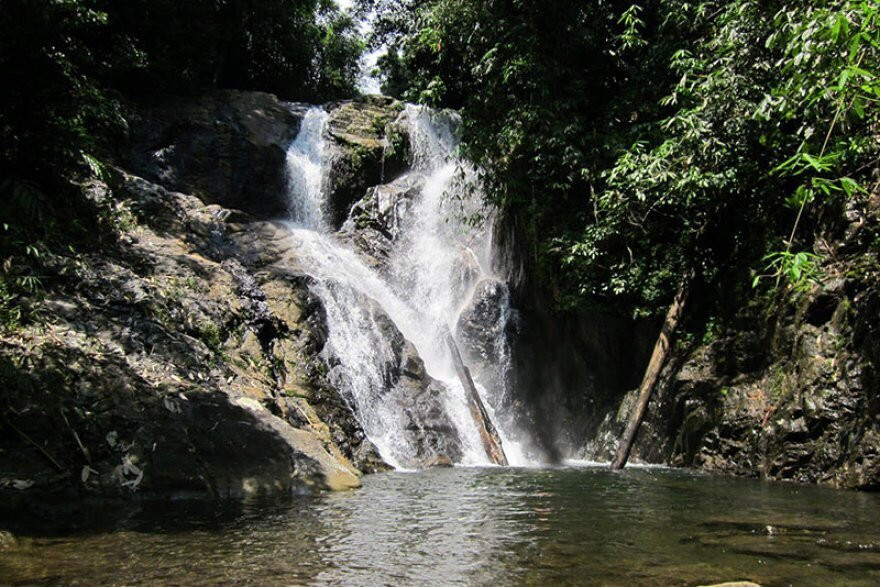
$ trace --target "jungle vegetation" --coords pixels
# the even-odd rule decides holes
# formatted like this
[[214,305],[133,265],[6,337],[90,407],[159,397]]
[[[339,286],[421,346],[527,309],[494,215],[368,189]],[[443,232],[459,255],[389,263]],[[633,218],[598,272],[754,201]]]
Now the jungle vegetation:
[[0,126],[2,137],[0,156],[0,326],[19,323],[30,306],[21,301],[39,290],[45,277],[44,258],[51,253],[75,254],[78,249],[111,246],[120,211],[111,206],[99,205],[84,196],[83,182],[106,172],[116,146],[125,136],[124,110],[126,102],[202,93],[219,88],[268,91],[288,100],[320,102],[354,96],[363,43],[350,16],[341,12],[332,0],[3,0],[0,4]]
[[880,2],[874,0],[595,1],[549,0],[362,0],[360,10],[379,14],[372,42],[390,46],[380,65],[386,91],[406,99],[462,111],[465,154],[483,168],[489,197],[514,217],[529,248],[534,273],[553,291],[557,305],[568,308],[597,303],[637,317],[662,314],[685,275],[694,272],[704,294],[722,303],[752,295],[752,288],[797,294],[822,280],[830,241],[840,233],[844,211],[862,209],[876,189],[880,146]]
[[[270,91],[285,99],[318,102],[355,96],[360,56],[366,47],[388,46],[379,66],[386,93],[402,99],[459,110],[463,118],[463,154],[482,169],[486,195],[515,224],[532,275],[563,310],[599,306],[634,317],[660,316],[684,278],[693,273],[705,298],[724,304],[759,291],[801,292],[824,280],[831,241],[842,231],[847,213],[864,209],[877,190],[880,143],[880,0],[722,0],[637,2],[630,0],[358,0],[355,16],[341,12],[332,0],[3,0],[0,10],[0,128],[0,322],[12,324],[22,319],[19,300],[40,288],[41,256],[50,250],[107,246],[117,214],[83,197],[83,181],[103,172],[126,128],[122,113],[127,101],[229,88]],[[371,12],[376,18],[368,39],[362,39],[355,17]],[[880,237],[875,237],[870,253],[877,257]]]

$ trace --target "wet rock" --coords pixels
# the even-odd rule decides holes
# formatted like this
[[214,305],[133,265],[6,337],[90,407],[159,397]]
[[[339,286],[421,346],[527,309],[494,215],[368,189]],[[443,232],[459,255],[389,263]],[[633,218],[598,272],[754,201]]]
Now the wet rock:
[[454,466],[453,462],[448,456],[444,455],[439,455],[426,461],[423,466],[425,468],[450,468]]
[[328,212],[333,226],[338,227],[343,224],[355,202],[362,198],[368,188],[384,183],[397,177],[405,169],[405,162],[397,152],[388,148],[391,144],[386,139],[386,127],[396,119],[404,105],[389,98],[374,96],[361,101],[345,102],[331,106],[328,124],[331,171],[328,178],[329,208]]
[[[708,471],[871,490],[880,486],[877,451],[880,428],[876,395],[878,364],[871,351],[878,337],[877,318],[844,293],[845,285],[830,283],[802,299],[795,312],[751,336],[738,332],[697,348],[664,371],[664,382],[648,409],[648,415],[636,445],[636,453],[653,461],[700,468]],[[610,442],[620,431],[613,425],[603,426],[601,434]],[[742,325],[759,323],[745,310]],[[858,331],[864,332],[862,339],[853,339]]]
[[396,356],[389,370],[392,379],[390,392],[407,422],[404,441],[411,447],[410,460],[402,465],[412,468],[424,468],[424,464],[440,456],[459,461],[463,456],[461,441],[446,409],[444,398],[448,391],[444,384],[432,378],[427,372],[415,346],[404,338],[394,323],[377,307],[376,311],[384,330],[392,340]]
[[[510,292],[506,284],[496,279],[484,279],[476,284],[469,303],[462,309],[456,328],[456,339],[459,343],[463,359],[475,379],[485,390],[489,400],[504,428],[509,431],[530,430],[534,425],[530,408],[518,399],[511,375],[511,369],[513,365],[512,342],[517,336],[518,313],[511,307]],[[544,455],[536,454],[540,460]]]
[[[403,370],[392,392],[408,423],[406,430],[408,444],[415,448],[408,462],[403,462],[404,466],[412,468],[423,468],[435,466],[438,459],[456,461],[460,460],[463,456],[460,437],[445,408],[444,395],[449,392],[444,385],[430,377],[422,368],[415,370],[411,369]],[[413,346],[408,342],[404,345],[401,355],[401,364],[422,362]]]
[[10,532],[4,530],[0,530],[0,550],[5,550],[15,548],[18,544],[16,537]]
[[[357,444],[352,453],[351,459],[358,469],[364,473],[378,473],[388,471],[392,469],[382,458],[377,448],[374,444],[364,437],[359,439]],[[364,436],[362,430],[360,435]]]
[[482,370],[490,369],[498,372],[493,374],[493,378],[500,376],[505,364],[509,360],[508,353],[506,326],[509,322],[503,312],[510,307],[509,292],[505,284],[500,281],[492,279],[484,279],[476,285],[474,292],[469,303],[461,313],[456,329],[460,336],[464,357],[469,366]]
[[395,240],[399,235],[404,221],[409,214],[415,201],[424,188],[426,180],[424,176],[416,172],[411,172],[400,177],[390,183],[377,186],[368,190],[367,196],[354,205],[351,212],[349,221],[353,223],[356,229],[372,228],[381,232],[391,240]]
[[388,257],[399,235],[402,222],[411,211],[424,186],[425,180],[423,175],[416,173],[407,173],[389,184],[380,185],[369,189],[366,196],[353,205],[349,217],[340,232],[340,237],[348,241],[359,251],[370,266],[377,269],[385,268]]
[[448,392],[444,384],[432,378],[427,372],[415,346],[405,338],[394,323],[377,306],[373,309],[380,327],[390,341],[394,352],[393,360],[387,367],[389,378],[389,393],[392,401],[396,402],[406,422],[404,442],[411,448],[410,461],[403,463],[405,467],[422,468],[423,464],[441,455],[456,461],[463,457],[461,441],[445,407],[444,395]]
[[[321,380],[314,361],[326,338],[322,314],[288,250],[283,249],[277,226],[256,221],[124,172],[113,192],[139,219],[118,249],[52,261],[54,269],[66,276],[60,287],[47,291],[44,322],[0,338],[0,401],[19,433],[0,435],[0,479],[29,480],[22,487],[0,483],[0,492],[33,493],[69,488],[105,495],[196,493],[223,496],[356,487],[357,473],[313,407]],[[339,419],[355,420],[350,410],[344,407]],[[323,392],[338,399],[338,393],[329,387]]]
[[[460,460],[463,455],[460,437],[446,409],[447,388],[429,375],[417,350],[405,337],[377,303],[362,298],[357,305],[370,314],[376,366],[381,382],[372,382],[370,389],[359,388],[356,392],[372,394],[367,398],[355,399],[350,372],[338,368],[338,358],[334,356],[332,347],[324,350],[320,354],[325,359],[323,380],[324,384],[318,388],[314,403],[317,412],[330,426],[334,440],[355,466],[364,471],[386,470],[374,447],[366,438],[357,418],[353,418],[350,403],[367,401],[395,407],[394,425],[398,435],[395,439],[397,447],[406,447],[401,464],[408,468],[422,468],[425,462],[439,455],[445,455],[454,460]],[[344,399],[330,392],[331,388],[341,390]],[[374,417],[360,413],[360,417]]]

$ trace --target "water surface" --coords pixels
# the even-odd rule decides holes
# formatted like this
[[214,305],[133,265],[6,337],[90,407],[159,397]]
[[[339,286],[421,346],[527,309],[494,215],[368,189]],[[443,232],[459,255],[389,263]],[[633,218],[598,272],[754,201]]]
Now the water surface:
[[571,467],[535,470],[461,468],[368,476],[361,490],[348,493],[297,497],[283,500],[222,503],[197,501],[145,503],[135,509],[84,511],[50,519],[51,534],[25,518],[1,524],[19,531],[19,547],[0,552],[0,583],[16,585],[208,585],[212,584],[317,585],[689,585],[746,579],[767,585],[880,585],[880,495],[738,479],[718,478],[665,469],[630,469],[618,474],[599,468]]

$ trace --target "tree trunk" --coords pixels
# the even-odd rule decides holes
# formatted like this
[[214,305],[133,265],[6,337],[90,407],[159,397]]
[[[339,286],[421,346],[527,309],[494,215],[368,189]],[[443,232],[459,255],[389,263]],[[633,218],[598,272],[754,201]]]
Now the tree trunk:
[[468,406],[477,428],[486,453],[494,464],[507,467],[508,462],[502,446],[501,439],[487,413],[473,381],[469,370],[462,360],[457,344],[451,334],[447,331],[445,337],[450,350],[456,371],[465,390],[468,402]]
[[630,417],[626,428],[621,438],[616,455],[611,464],[611,470],[618,470],[624,467],[629,457],[636,436],[654,389],[671,350],[673,334],[682,315],[694,273],[690,272],[684,280],[672,304],[669,309],[639,389],[639,394],[636,406]]

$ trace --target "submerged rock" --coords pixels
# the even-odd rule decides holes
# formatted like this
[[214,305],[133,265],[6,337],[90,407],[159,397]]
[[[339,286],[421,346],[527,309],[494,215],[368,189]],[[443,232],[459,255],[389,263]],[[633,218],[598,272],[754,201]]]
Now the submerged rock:
[[448,456],[444,455],[440,455],[424,462],[423,464],[425,468],[450,468],[454,466],[453,462]]

